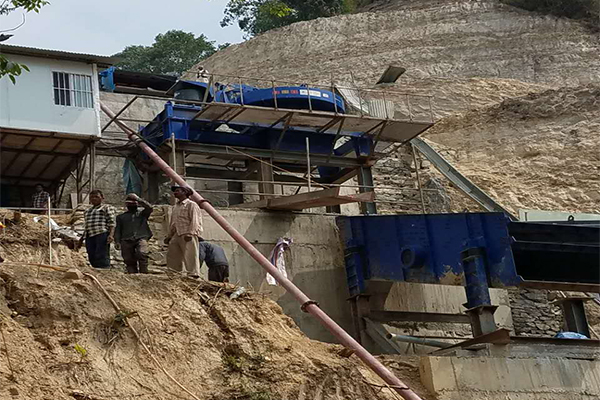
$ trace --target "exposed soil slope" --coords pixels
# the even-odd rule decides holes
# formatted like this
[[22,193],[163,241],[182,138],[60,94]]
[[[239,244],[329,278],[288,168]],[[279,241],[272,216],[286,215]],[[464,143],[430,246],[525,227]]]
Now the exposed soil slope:
[[[276,303],[261,294],[248,293],[236,299],[229,298],[234,288],[162,275],[127,275],[118,271],[91,271],[81,254],[59,245],[59,263],[96,275],[124,313],[118,314],[108,300],[89,278],[72,280],[63,278],[63,273],[16,263],[44,261],[44,244],[27,239],[38,237],[38,226],[27,214],[20,224],[18,240],[12,240],[14,227],[8,227],[0,243],[6,261],[0,265],[0,321],[6,344],[0,342],[0,399],[168,399],[191,399],[154,364],[121,319],[124,314],[167,371],[201,399],[212,400],[244,399],[249,400],[357,400],[395,399],[390,390],[378,386],[383,383],[354,356],[347,358],[339,354],[343,347],[309,340]],[[420,384],[416,359],[404,359],[400,362],[392,359],[387,361],[404,381],[422,395],[426,395]]]

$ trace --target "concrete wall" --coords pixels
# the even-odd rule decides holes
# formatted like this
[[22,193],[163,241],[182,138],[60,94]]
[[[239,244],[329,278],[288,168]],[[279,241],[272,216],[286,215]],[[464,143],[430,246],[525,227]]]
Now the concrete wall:
[[429,356],[421,358],[420,369],[422,384],[435,395],[437,400],[594,400],[600,398],[600,362],[596,360],[549,358],[541,357],[533,358],[453,357],[440,357]]
[[[6,77],[0,80],[0,126],[10,128],[35,130],[86,135],[100,135],[99,118],[99,91],[95,65],[78,62],[11,55],[11,61],[27,65],[31,72],[24,71],[17,79],[15,85]],[[94,108],[55,105],[53,87],[53,71],[70,73],[91,76]]]
[[[219,209],[223,216],[267,257],[279,237],[290,237],[295,241],[286,256],[286,265],[289,278],[347,331],[354,334],[349,302],[342,245],[339,238],[334,216],[318,214]],[[269,286],[266,282],[265,274],[261,267],[209,217],[204,214],[204,239],[223,246],[230,261],[230,281],[259,291],[266,292],[281,305],[285,313],[294,319],[299,326],[311,339],[334,342],[334,338],[309,315],[301,312],[299,306],[293,298],[279,287]],[[407,283],[400,283],[393,286],[385,305],[386,309],[401,311],[422,311],[452,313],[464,312],[465,293],[463,287]],[[410,324],[420,326],[416,334],[434,334],[438,336],[468,336],[470,332],[469,324],[451,327],[425,324]],[[512,329],[512,321],[508,304],[508,297],[505,290],[493,289],[492,294],[493,303],[500,305],[497,316],[498,325]],[[158,210],[152,227],[159,242],[164,236],[169,207],[163,207],[165,218],[157,217],[162,214]],[[206,278],[207,271],[205,266],[202,271]]]

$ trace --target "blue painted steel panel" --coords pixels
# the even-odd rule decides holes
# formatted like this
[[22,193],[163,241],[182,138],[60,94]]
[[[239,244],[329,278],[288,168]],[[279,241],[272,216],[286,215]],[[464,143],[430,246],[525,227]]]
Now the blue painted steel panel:
[[275,98],[277,98],[277,107],[291,109],[309,109],[332,112],[337,110],[338,113],[345,113],[345,105],[342,97],[327,90],[315,88],[309,88],[306,86],[290,86],[261,89],[252,86],[232,84],[233,85],[224,85],[216,92],[215,101],[220,102],[269,107],[275,107]]
[[[187,140],[199,143],[266,149],[274,149],[279,145],[278,150],[304,152],[306,151],[306,138],[309,138],[311,154],[329,154],[334,147],[335,133],[317,133],[316,130],[288,128],[283,140],[279,143],[280,136],[284,127],[283,123],[277,126],[243,125],[239,123],[229,125],[232,129],[247,130],[244,134],[215,131],[217,126],[210,120],[204,120],[200,118],[192,119],[203,109],[199,106],[166,102],[164,110],[157,115],[149,125],[141,129],[141,135],[156,146],[169,139],[173,133],[177,140]],[[362,136],[350,134],[348,143],[334,150],[334,155],[343,156],[354,150],[358,157],[364,157],[370,154],[373,142],[371,136]]]
[[369,279],[460,285],[464,285],[464,272],[460,253],[468,248],[476,247],[485,249],[484,259],[490,287],[516,286],[522,281],[517,274],[511,248],[511,241],[508,230],[509,220],[501,213],[470,213],[466,214],[369,216],[338,217],[337,221],[346,251],[346,262],[348,282],[351,294],[365,293],[366,288],[365,281]]

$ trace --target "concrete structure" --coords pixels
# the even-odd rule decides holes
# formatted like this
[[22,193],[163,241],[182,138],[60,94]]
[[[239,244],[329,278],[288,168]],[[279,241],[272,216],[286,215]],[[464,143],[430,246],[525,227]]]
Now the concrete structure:
[[[279,237],[289,237],[295,240],[286,256],[286,265],[289,278],[310,297],[318,302],[325,311],[348,332],[354,332],[350,308],[342,246],[338,234],[334,216],[318,214],[219,209],[223,216],[267,257]],[[230,281],[269,294],[310,338],[334,343],[334,338],[309,315],[302,312],[293,298],[279,287],[267,285],[265,272],[213,220],[205,215],[204,222],[204,239],[218,244],[224,248],[231,265]],[[446,286],[425,284],[396,283],[386,301],[385,308],[394,311],[457,313],[464,311],[465,293],[463,286]],[[448,325],[419,323],[420,329],[414,334],[444,336],[467,336],[470,331],[469,325],[463,324]],[[512,329],[512,323],[506,290],[492,289],[492,301],[500,306],[497,312],[497,319],[499,326]],[[154,222],[153,230],[157,240],[161,241],[164,235],[170,207],[163,207],[165,218],[160,218]],[[399,333],[408,331],[400,327],[391,329]],[[205,278],[207,271],[205,266],[201,271]]]
[[1,45],[0,50],[12,62],[26,65],[29,70],[18,76],[14,84],[6,77],[0,80],[0,107],[2,199],[0,203],[4,206],[27,206],[35,184],[42,183],[51,194],[55,204],[60,197],[65,181],[73,172],[77,182],[76,189],[80,197],[84,185],[93,188],[94,179],[84,180],[84,159],[89,153],[90,167],[89,176],[94,176],[94,148],[101,135],[100,123],[99,92],[97,74],[99,68],[109,66],[115,59],[93,55],[16,46]]
[[420,367],[421,380],[425,387],[435,394],[437,400],[589,400],[600,398],[600,363],[597,359],[569,359],[562,357],[536,356],[533,347],[530,351],[530,358],[504,357],[466,357],[450,356],[444,357],[426,356],[421,358]]
[[556,211],[533,210],[529,209],[519,209],[519,220],[524,221],[565,221],[572,217],[575,221],[590,220],[600,220],[600,214],[582,213],[572,213]]
[[[4,129],[24,129],[48,132],[67,133],[80,136],[100,136],[99,93],[97,75],[97,67],[95,63],[90,64],[77,61],[10,54],[11,62],[25,64],[31,70],[18,77],[14,85],[8,78],[0,79],[0,100],[4,106],[0,110],[0,126]],[[70,81],[60,83],[52,80],[59,77],[54,74],[61,74],[60,79],[66,78]],[[69,88],[67,89],[58,89],[58,85]],[[76,81],[78,86],[76,91],[73,87]],[[66,100],[65,93],[71,98]],[[5,51],[4,45],[1,51]]]

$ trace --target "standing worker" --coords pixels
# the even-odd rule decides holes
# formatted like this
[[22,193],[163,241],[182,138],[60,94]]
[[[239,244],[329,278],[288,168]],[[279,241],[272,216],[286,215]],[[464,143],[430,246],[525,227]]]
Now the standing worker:
[[199,244],[200,265],[206,262],[208,269],[208,280],[218,282],[229,282],[229,265],[224,251],[222,247],[202,240]]
[[32,207],[34,208],[43,209],[41,210],[34,210],[33,213],[44,214],[44,210],[47,210],[50,203],[50,194],[45,191],[43,185],[39,183],[35,185],[35,192],[32,196]]
[[89,195],[89,201],[93,205],[84,212],[84,219],[85,227],[84,233],[79,242],[78,249],[85,240],[89,261],[92,267],[98,269],[110,269],[110,243],[114,242],[115,218],[115,213],[113,208],[109,205],[103,204],[104,198],[102,191],[98,190],[92,190]]
[[[152,237],[152,233],[148,224],[148,220],[154,208],[149,203],[142,199],[137,195],[132,193],[127,196],[126,201],[126,205],[127,211],[121,214],[116,217],[115,242],[115,249],[120,249],[128,273],[148,273],[148,240]],[[140,211],[138,207],[139,204],[144,208]]]
[[171,189],[177,201],[173,209],[168,234],[164,244],[168,244],[167,259],[167,268],[176,271],[180,272],[184,271],[184,265],[188,276],[194,278],[198,278],[200,274],[199,247],[199,240],[202,234],[202,219],[200,207],[193,201],[189,199],[193,192],[190,188],[181,186],[172,186]]

